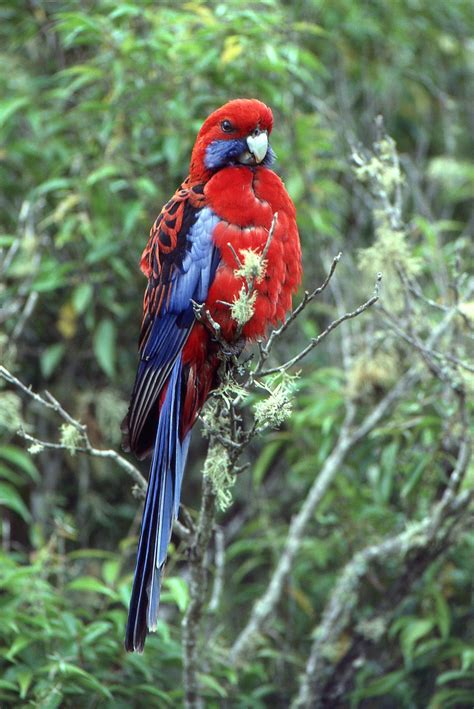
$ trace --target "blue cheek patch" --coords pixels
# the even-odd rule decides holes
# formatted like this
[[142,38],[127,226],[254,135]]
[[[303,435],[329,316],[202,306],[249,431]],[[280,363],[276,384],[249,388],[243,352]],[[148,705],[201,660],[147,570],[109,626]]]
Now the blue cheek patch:
[[[235,164],[237,159],[244,151],[248,149],[246,139],[232,139],[228,140],[217,140],[210,143],[206,150],[204,162],[207,169],[212,170],[216,170],[229,165]],[[270,166],[275,162],[276,156],[270,144],[264,159],[261,164],[265,166]]]
[[265,166],[271,166],[276,160],[276,155],[271,146],[269,144],[268,147],[267,152],[264,159],[261,164]]
[[229,140],[217,140],[210,143],[206,150],[204,162],[207,169],[212,170],[218,169],[235,162],[239,155],[247,149],[247,144],[245,139],[231,139]]

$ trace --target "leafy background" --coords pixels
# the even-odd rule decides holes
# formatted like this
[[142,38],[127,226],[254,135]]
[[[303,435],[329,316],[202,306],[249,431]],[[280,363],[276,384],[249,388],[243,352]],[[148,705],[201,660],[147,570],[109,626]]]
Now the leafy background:
[[[330,1],[187,2],[33,1],[21,3],[5,0],[0,7],[0,151],[1,249],[10,255],[1,284],[1,361],[35,389],[49,388],[66,407],[86,423],[96,446],[119,447],[119,425],[134,376],[143,279],[136,265],[155,214],[184,177],[195,134],[207,113],[231,97],[255,96],[271,105],[276,116],[273,142],[279,169],[296,204],[304,254],[306,287],[317,285],[335,253],[345,252],[336,278],[346,303],[352,306],[370,294],[377,265],[374,253],[364,274],[357,270],[357,253],[374,241],[370,207],[349,165],[349,142],[374,140],[374,119],[380,112],[399,149],[408,185],[405,192],[411,252],[420,262],[420,277],[432,297],[438,297],[457,253],[467,258],[474,220],[469,201],[474,189],[473,136],[473,22],[469,0]],[[343,372],[339,334],[304,362],[293,417],[283,430],[269,434],[249,451],[251,470],[238,479],[232,508],[219,518],[226,537],[225,587],[206,639],[207,671],[203,678],[209,706],[287,706],[306,660],[311,633],[343,565],[366,544],[422,516],[439,493],[447,453],[439,446],[445,414],[436,383],[429,379],[400,406],[391,422],[364,440],[344,466],[312,522],[270,632],[240,672],[223,662],[222,653],[263,588],[283,543],[289,523],[335,440],[348,390],[368,409],[409,365],[412,355],[395,340],[375,358],[368,345],[377,335],[377,318],[368,312],[356,330],[359,355],[349,382]],[[0,700],[3,706],[177,706],[182,700],[180,622],[188,598],[185,556],[178,546],[170,555],[160,623],[143,656],[125,655],[122,643],[140,513],[129,479],[113,464],[53,450],[32,456],[15,433],[21,423],[50,441],[59,438],[58,420],[6,388],[0,389],[0,492],[3,509],[4,550],[1,561],[0,638]],[[359,670],[347,706],[422,707],[471,706],[474,689],[473,534],[465,534],[414,586],[383,638],[384,652]],[[310,309],[291,340],[281,346],[282,357],[321,329],[337,311],[330,293]],[[201,467],[206,445],[195,432],[183,501],[193,511],[199,507]],[[358,610],[361,622],[373,609],[369,592]]]

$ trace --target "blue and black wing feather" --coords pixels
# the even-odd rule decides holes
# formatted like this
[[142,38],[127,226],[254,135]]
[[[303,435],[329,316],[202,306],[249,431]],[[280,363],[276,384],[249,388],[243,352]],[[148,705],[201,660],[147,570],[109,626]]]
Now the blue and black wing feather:
[[122,425],[124,449],[133,451],[140,459],[146,457],[153,448],[159,411],[159,398],[175,360],[184,347],[194,322],[193,302],[204,302],[221,256],[212,243],[212,230],[219,219],[187,190],[187,198],[183,197],[184,190],[179,190],[159,216],[152,229],[149,243],[142,259],[142,267],[148,275],[148,284],[145,294],[143,319],[139,342],[140,360],[127,416]]
[[180,208],[175,208],[173,200],[166,206],[152,229],[151,237],[142,259],[142,268],[149,278],[145,298],[144,316],[140,340],[140,360],[128,414],[124,422],[125,446],[142,458],[153,449],[149,481],[143,515],[124,647],[130,651],[143,651],[147,632],[156,628],[162,573],[174,519],[178,512],[182,479],[191,433],[180,439],[180,421],[183,402],[183,378],[181,353],[194,323],[193,301],[204,302],[218,266],[220,255],[213,243],[212,235],[219,218],[207,207],[199,205],[181,189],[175,196]]

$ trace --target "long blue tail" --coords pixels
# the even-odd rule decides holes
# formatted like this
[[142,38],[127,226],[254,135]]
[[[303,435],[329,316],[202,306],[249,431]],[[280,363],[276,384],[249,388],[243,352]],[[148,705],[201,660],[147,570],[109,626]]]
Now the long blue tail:
[[166,559],[173,521],[178,514],[182,479],[189,444],[190,434],[181,443],[179,435],[181,406],[181,357],[178,357],[169,376],[167,391],[160,412],[147,492],[145,502],[129,611],[125,642],[126,650],[142,652],[148,632],[156,629],[162,572]]

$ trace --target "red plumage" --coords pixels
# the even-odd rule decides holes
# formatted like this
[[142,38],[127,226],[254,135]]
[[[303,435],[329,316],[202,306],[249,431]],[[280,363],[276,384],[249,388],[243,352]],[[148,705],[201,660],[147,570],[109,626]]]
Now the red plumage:
[[[227,103],[208,117],[198,135],[192,154],[189,176],[162,210],[151,230],[150,237],[141,259],[141,269],[148,278],[140,342],[141,359],[128,415],[123,425],[125,446],[141,457],[154,450],[137,560],[126,641],[128,650],[142,650],[147,633],[156,623],[160,573],[165,560],[172,520],[179,503],[179,493],[190,431],[212,388],[218,385],[219,345],[209,328],[194,318],[191,301],[204,302],[211,316],[221,327],[221,336],[231,343],[238,330],[229,305],[237,299],[246,281],[237,271],[236,255],[243,260],[248,249],[261,254],[266,246],[274,214],[278,214],[266,256],[263,278],[255,282],[254,314],[238,334],[248,341],[264,336],[269,327],[281,321],[291,306],[291,299],[301,280],[301,253],[294,206],[280,178],[267,166],[273,156],[267,142],[273,123],[272,111],[260,101],[239,99]],[[178,453],[169,444],[174,434]]]

